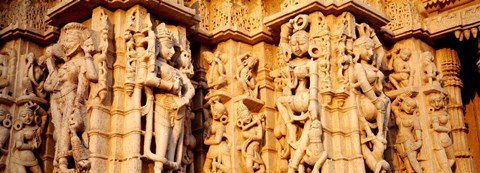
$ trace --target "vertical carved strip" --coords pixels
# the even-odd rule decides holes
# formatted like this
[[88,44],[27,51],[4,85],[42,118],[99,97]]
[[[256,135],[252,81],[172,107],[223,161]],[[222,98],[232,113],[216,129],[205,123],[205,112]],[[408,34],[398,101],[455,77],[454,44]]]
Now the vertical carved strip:
[[459,58],[455,50],[448,48],[437,50],[436,54],[438,59],[436,63],[440,64],[441,73],[443,74],[444,86],[448,93],[449,97],[448,111],[450,115],[450,120],[452,128],[453,144],[455,154],[456,166],[455,173],[462,173],[473,172],[474,169],[472,155],[469,150],[468,142],[467,137],[467,130],[465,126],[464,117],[463,105],[461,95],[461,88],[463,87],[463,83],[459,77],[460,67],[460,63]]

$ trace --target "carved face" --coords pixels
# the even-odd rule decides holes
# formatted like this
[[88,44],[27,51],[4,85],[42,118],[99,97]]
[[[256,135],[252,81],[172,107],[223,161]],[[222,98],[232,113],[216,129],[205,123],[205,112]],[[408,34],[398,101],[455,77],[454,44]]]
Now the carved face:
[[424,52],[422,55],[424,56],[424,60],[427,62],[433,62],[434,60],[433,55],[429,52]]
[[416,108],[417,105],[416,104],[415,100],[411,99],[412,98],[407,98],[407,99],[403,101],[402,108],[405,112],[405,113],[410,114],[412,114]]
[[70,57],[76,52],[78,51],[83,41],[82,37],[80,32],[73,32],[66,35],[61,44],[63,45],[65,51],[67,56]]
[[440,94],[435,94],[431,96],[430,101],[430,105],[436,110],[442,109],[444,107],[445,101],[442,95]]
[[166,61],[171,60],[172,57],[175,53],[173,40],[172,40],[168,38],[164,38],[160,39],[160,51],[161,57],[163,57]]
[[85,52],[89,52],[89,53],[93,51],[94,51],[94,44],[92,39],[90,38],[86,40],[85,41],[83,45],[83,47],[82,47]]
[[309,42],[308,33],[302,30],[300,30],[292,35],[289,43],[293,54],[298,57],[301,57],[305,55],[308,51],[309,46]]
[[399,53],[400,58],[404,61],[408,61],[411,56],[411,52],[410,49],[406,48],[402,48]]
[[373,45],[368,43],[369,42],[365,42],[363,47],[365,48],[359,50],[360,52],[360,57],[362,60],[369,61],[373,58]]
[[19,116],[20,121],[24,123],[25,125],[29,125],[32,124],[33,120],[34,120],[34,116],[33,112],[27,112],[29,113],[24,113],[20,114],[20,118]]

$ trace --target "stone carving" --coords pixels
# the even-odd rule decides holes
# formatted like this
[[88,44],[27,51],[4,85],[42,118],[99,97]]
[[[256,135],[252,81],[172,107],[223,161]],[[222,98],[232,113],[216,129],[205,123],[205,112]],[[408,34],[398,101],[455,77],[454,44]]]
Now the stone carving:
[[109,19],[107,14],[103,10],[100,15],[101,25],[100,36],[100,42],[98,48],[99,46],[100,53],[96,54],[97,56],[94,57],[95,62],[97,66],[98,72],[98,81],[97,83],[98,85],[93,92],[95,97],[94,98],[100,103],[104,101],[106,97],[108,92],[107,81],[108,73],[107,75],[108,69],[108,64],[107,59],[109,51],[110,44],[110,31],[111,33],[109,22],[108,24]]
[[13,85],[12,85],[14,77],[14,72],[16,68],[15,64],[17,57],[16,51],[12,49],[8,48],[6,48],[0,52],[0,96],[3,97],[8,97],[12,95],[12,90]]
[[429,102],[429,112],[431,123],[432,133],[433,139],[432,137],[433,146],[435,157],[441,168],[442,172],[452,172],[451,167],[455,162],[454,158],[455,158],[453,147],[453,142],[451,136],[450,138],[451,126],[449,120],[450,120],[450,116],[446,110],[447,96],[441,92],[437,92],[429,95],[428,104]]
[[421,58],[423,59],[422,67],[424,77],[423,80],[425,84],[435,85],[440,86],[441,82],[442,76],[438,76],[440,75],[438,70],[434,62],[434,58],[431,52],[426,51],[421,54]]
[[250,55],[249,52],[238,57],[240,67],[237,69],[236,78],[239,82],[240,94],[243,95],[256,98],[257,97],[258,89],[258,85],[256,82],[254,74],[254,68],[255,66],[258,62],[258,58]]
[[221,101],[220,96],[215,95],[208,99],[211,110],[211,117],[207,112],[206,119],[204,125],[205,129],[204,134],[204,144],[210,146],[210,147],[206,156],[205,163],[203,169],[203,171],[207,173],[216,172],[231,172],[232,168],[230,149],[229,143],[228,142],[229,138],[226,132],[226,126],[228,123],[228,112],[226,107]]
[[[88,143],[85,128],[74,128],[74,130],[70,130],[72,124],[69,119],[75,119],[75,124],[84,124],[86,119],[86,93],[88,90],[89,82],[96,82],[98,79],[98,74],[92,58],[92,54],[94,50],[93,40],[90,36],[90,31],[84,25],[77,23],[68,23],[63,29],[59,43],[47,48],[46,53],[47,61],[47,65],[49,73],[44,85],[44,89],[50,93],[50,102],[52,117],[52,121],[55,127],[54,136],[56,143],[56,148],[54,161],[56,170],[62,172],[73,171],[73,169],[68,168],[68,157],[74,157],[76,167],[75,171],[87,171],[82,169],[78,169],[79,164],[87,167],[88,163],[79,163],[77,157],[77,151],[79,145],[85,145]],[[78,139],[70,140],[80,133],[82,144],[79,143]],[[61,66],[57,63],[59,58],[65,62]],[[82,161],[88,162],[86,159]]]
[[389,80],[392,85],[393,85],[394,89],[399,89],[405,87],[414,85],[413,84],[413,79],[414,77],[413,70],[411,70],[409,63],[409,61],[412,55],[412,53],[410,49],[406,47],[402,47],[398,48],[397,46],[397,48],[393,50],[393,54],[389,54],[387,57],[391,56],[391,58],[388,64],[388,68],[389,70],[393,70],[393,73],[389,75]]
[[[36,113],[37,109],[41,109],[35,103],[29,102],[24,105],[19,111],[19,116],[14,124],[14,128],[17,132],[16,131],[14,138],[15,144],[14,150],[12,154],[11,161],[11,172],[27,172],[27,170],[33,173],[41,173],[43,172],[41,168],[35,155],[36,151],[40,146],[41,142],[41,138],[42,128],[40,127],[41,121],[40,117]],[[46,112],[42,110],[39,111],[46,116]]]
[[11,119],[11,115],[8,110],[4,105],[0,105],[0,123],[1,121],[0,130],[0,150],[1,154],[0,159],[0,170],[2,170],[5,168],[6,164],[5,162],[7,154],[8,154],[8,148],[6,148],[9,140],[10,134],[10,128],[12,125]]
[[241,150],[242,155],[244,158],[246,172],[251,173],[256,172],[265,173],[265,165],[261,157],[261,144],[263,139],[264,133],[264,125],[265,114],[258,114],[254,116],[243,102],[238,102],[237,107],[238,119],[236,124],[242,131],[241,133],[244,140],[246,140],[242,143]]
[[[319,77],[318,70],[323,70],[318,67],[317,62],[310,58],[318,58],[321,54],[317,44],[323,42],[313,42],[319,40],[309,40],[309,33],[305,31],[308,26],[308,16],[304,15],[300,15],[282,26],[280,49],[283,62],[285,64],[280,70],[280,75],[275,75],[278,77],[285,77],[285,88],[282,96],[278,97],[276,101],[276,105],[283,123],[285,123],[287,131],[285,135],[286,142],[288,145],[290,152],[289,172],[294,172],[303,168],[300,162],[305,162],[304,157],[304,152],[308,151],[309,139],[308,130],[312,121],[319,119],[318,89]],[[321,22],[317,21],[312,27],[317,29],[321,28]],[[297,125],[302,123],[304,128],[299,138],[297,136],[302,125]],[[315,36],[321,36],[320,31],[316,29]],[[327,61],[328,56],[323,55],[322,60]],[[330,68],[323,66],[324,73]],[[306,156],[308,158],[313,156]],[[280,138],[282,135],[278,135]]]
[[423,172],[423,169],[420,165],[417,158],[417,154],[419,150],[422,146],[422,131],[420,127],[420,122],[418,119],[417,102],[412,98],[414,93],[405,93],[400,95],[396,98],[392,104],[392,110],[394,114],[395,118],[396,125],[398,126],[398,133],[396,137],[396,141],[394,147],[397,152],[400,156],[408,172]]
[[215,90],[218,90],[222,88],[227,85],[226,68],[225,70],[224,64],[226,63],[227,59],[222,53],[218,51],[213,54],[213,53],[207,51],[202,54],[204,58],[209,64],[208,70],[206,76],[208,88]]
[[182,172],[194,173],[194,163],[193,165],[194,158],[194,154],[193,150],[194,150],[196,145],[196,141],[195,137],[192,133],[192,121],[195,120],[195,114],[194,114],[190,110],[186,111],[185,127],[185,131],[184,142],[183,151],[182,156],[183,154],[182,161]]
[[[358,116],[360,124],[362,148],[362,153],[365,159],[367,165],[373,172],[381,172],[389,170],[389,165],[383,158],[383,153],[386,147],[387,140],[386,142],[387,123],[389,119],[390,111],[390,100],[383,91],[384,86],[384,74],[378,69],[380,68],[382,61],[377,59],[382,57],[383,50],[375,49],[379,43],[374,34],[372,39],[372,31],[367,24],[356,25],[360,35],[353,43],[353,51],[355,56],[354,60],[352,82],[357,93],[357,102],[362,104],[357,106],[359,107]],[[373,130],[378,133],[374,135]]]
[[23,82],[25,89],[24,91],[24,95],[34,95],[41,98],[45,98],[46,97],[46,93],[45,93],[43,88],[46,75],[45,73],[46,67],[45,60],[45,56],[43,56],[39,58],[35,58],[33,53],[29,53],[25,55],[24,56],[26,61],[25,74],[24,79],[23,77]]
[[378,131],[376,136],[385,142],[386,127],[385,123],[388,119],[390,107],[390,101],[383,91],[384,75],[376,66],[379,65],[378,54],[376,57],[374,51],[375,45],[374,40],[369,35],[368,30],[368,26],[359,25],[360,37],[355,40],[353,49],[355,56],[354,61],[354,74],[351,81],[354,83],[354,88],[362,92],[359,97],[360,101],[363,105],[360,110],[363,117],[368,121],[376,120]]
[[[145,137],[145,144],[144,148],[146,157],[155,161],[154,171],[159,173],[165,170],[177,170],[181,168],[185,130],[184,125],[187,114],[187,108],[195,93],[194,88],[188,76],[179,69],[172,66],[168,63],[179,61],[172,58],[180,58],[178,57],[173,57],[175,53],[175,38],[171,32],[163,22],[156,27],[156,39],[158,39],[158,52],[159,56],[155,57],[155,50],[148,48],[155,44],[155,40],[151,41],[151,30],[146,38],[148,46],[144,58],[148,58],[142,62],[149,62],[149,68],[144,72],[147,72],[145,81],[147,98],[147,104],[154,104],[147,112],[147,121]],[[156,153],[150,151],[151,140],[153,133],[158,134],[165,134],[163,135],[155,135]],[[143,75],[140,71],[138,75]],[[156,91],[152,88],[159,89]],[[154,62],[153,67],[151,62]]]

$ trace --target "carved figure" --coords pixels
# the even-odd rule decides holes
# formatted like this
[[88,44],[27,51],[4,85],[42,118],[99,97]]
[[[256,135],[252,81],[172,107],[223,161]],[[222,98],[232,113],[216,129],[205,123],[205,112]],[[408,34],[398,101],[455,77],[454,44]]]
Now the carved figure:
[[380,62],[376,58],[374,51],[374,40],[369,37],[370,34],[366,33],[367,29],[363,28],[366,27],[361,25],[357,27],[361,36],[353,42],[353,51],[355,56],[353,69],[352,82],[354,83],[353,88],[356,88],[360,92],[358,96],[357,103],[362,103],[362,106],[359,106],[360,116],[363,116],[367,121],[371,122],[375,120],[377,125],[378,131],[377,136],[380,140],[385,141],[386,131],[386,122],[390,113],[390,101],[383,91],[384,79],[384,75],[375,65]]
[[70,152],[72,153],[72,156],[75,162],[75,172],[82,173],[87,173],[90,168],[90,162],[88,161],[89,155],[89,150],[81,139],[80,137],[85,130],[85,125],[82,119],[81,113],[82,114],[87,114],[80,109],[75,109],[74,112],[69,119],[69,123],[70,137],[72,147]]
[[376,127],[376,124],[370,122],[363,116],[359,116],[360,127],[361,141],[361,147],[363,156],[366,164],[370,169],[376,173],[382,172],[383,173],[387,172],[390,168],[390,166],[386,160],[384,160],[383,154],[386,148],[387,141],[383,139],[378,137],[372,132],[372,128]]
[[219,51],[215,52],[215,54],[212,53],[207,51],[207,52],[202,53],[202,55],[209,64],[209,68],[207,72],[206,78],[207,80],[207,84],[210,89],[218,90],[223,87],[226,86],[227,82],[226,74],[226,70],[224,66],[226,59]]
[[220,173],[226,173],[231,172],[231,158],[230,151],[228,143],[228,138],[226,134],[226,127],[225,127],[228,122],[228,112],[226,107],[220,101],[219,96],[213,96],[209,101],[210,106],[211,110],[212,119],[206,120],[204,126],[207,127],[212,127],[204,133],[204,145],[210,145],[210,147],[206,157],[205,162],[203,169],[204,173],[209,173],[213,172]]
[[261,157],[261,143],[263,139],[264,133],[263,125],[264,119],[264,114],[258,114],[255,118],[252,114],[248,109],[246,105],[242,103],[239,103],[237,109],[239,116],[239,120],[237,121],[237,125],[242,131],[242,136],[245,140],[242,145],[241,150],[243,156],[245,160],[245,167],[248,173],[260,172],[261,173],[265,172],[265,165]]
[[38,109],[38,106],[30,102],[21,107],[17,121],[14,125],[15,130],[19,130],[15,134],[15,145],[13,153],[11,159],[11,172],[26,173],[28,169],[31,173],[42,173],[42,170],[35,155],[34,151],[40,147],[41,141],[41,129],[39,126],[39,119],[35,113],[35,110]]
[[338,50],[337,58],[338,56],[337,64],[339,68],[338,69],[337,74],[339,78],[339,81],[344,84],[347,84],[348,80],[348,76],[347,71],[350,66],[350,65],[352,62],[352,58],[348,51],[348,49],[346,49],[346,45],[347,37],[346,35],[342,35],[338,41],[337,44],[337,52]]
[[424,82],[431,85],[433,84],[440,85],[440,81],[442,77],[441,77],[439,72],[434,62],[434,58],[431,52],[427,51],[421,54],[421,56],[424,61],[422,65],[423,69],[424,77]]
[[44,86],[45,73],[46,65],[44,61],[45,56],[43,56],[39,58],[35,58],[33,53],[29,53],[25,55],[26,62],[25,71],[25,75],[23,79],[23,84],[25,88],[24,93],[24,95],[35,95],[41,98],[45,98],[46,96],[44,92],[43,86]]
[[12,96],[12,92],[8,86],[13,82],[12,80],[15,76],[15,70],[16,54],[15,50],[8,48],[6,48],[0,52],[0,95]]
[[405,47],[394,49],[392,57],[388,65],[388,69],[393,70],[393,73],[389,75],[389,80],[396,90],[404,87],[413,85],[413,75],[412,71],[408,62],[412,54],[410,49]]
[[432,136],[433,146],[435,157],[441,168],[444,173],[452,172],[451,168],[455,161],[455,157],[453,147],[453,142],[450,136],[451,126],[449,121],[450,117],[446,109],[447,97],[444,93],[432,93],[429,97],[429,103],[430,107],[429,112],[431,119]]
[[424,171],[417,160],[417,154],[422,145],[422,131],[420,127],[420,123],[417,117],[418,112],[416,111],[417,107],[417,102],[412,98],[412,93],[405,93],[400,95],[396,98],[392,104],[392,110],[395,116],[396,125],[398,126],[398,132],[396,137],[396,141],[394,147],[396,151],[397,151],[406,167],[407,172],[415,172],[420,173]]
[[[172,58],[175,53],[175,43],[173,35],[166,27],[164,23],[157,25],[157,37],[159,41],[158,48],[159,55],[154,62],[155,69],[148,72],[145,82],[148,102],[150,102],[154,96],[154,107],[147,112],[147,122],[145,138],[145,153],[146,157],[155,161],[154,172],[159,173],[164,170],[180,170],[183,151],[184,135],[184,125],[186,110],[195,93],[193,85],[188,77],[178,69],[170,65]],[[151,139],[155,133],[155,138],[156,150],[155,154],[150,151]],[[155,57],[146,57],[150,59]],[[155,93],[153,88],[156,88]]]
[[[45,82],[44,89],[51,93],[50,101],[52,116],[52,121],[55,127],[54,138],[56,142],[54,163],[56,171],[64,172],[71,171],[68,167],[68,157],[72,156],[70,151],[72,146],[72,142],[70,137],[69,120],[72,116],[80,116],[82,122],[86,120],[85,107],[86,93],[90,82],[96,82],[98,78],[96,67],[92,59],[92,52],[94,51],[93,42],[87,27],[79,23],[68,23],[63,29],[59,43],[47,48],[46,52],[47,60],[47,65],[49,73]],[[63,65],[56,64],[56,58],[60,58],[64,61]],[[87,140],[84,134],[82,140]]]
[[325,162],[327,158],[327,153],[324,149],[322,141],[322,128],[320,120],[314,120],[310,124],[310,120],[306,123],[305,130],[307,135],[303,136],[299,141],[301,147],[296,150],[302,152],[295,152],[290,164],[289,165],[289,173],[295,173],[296,169],[298,164],[298,173],[305,173],[305,164],[313,166],[312,173],[319,173],[322,166]]
[[0,123],[1,121],[0,130],[0,151],[1,155],[0,160],[0,170],[2,169],[6,166],[4,162],[5,160],[4,155],[5,157],[8,153],[8,149],[6,149],[4,148],[7,143],[10,136],[10,128],[12,124],[11,121],[11,116],[8,110],[5,106],[1,105],[0,106]]
[[240,93],[248,96],[256,98],[257,96],[258,90],[258,86],[255,79],[254,72],[254,67],[258,62],[258,58],[250,55],[251,54],[247,53],[242,55],[238,58],[240,62],[239,63],[240,67],[237,70],[236,76],[235,76],[239,82],[240,86]]

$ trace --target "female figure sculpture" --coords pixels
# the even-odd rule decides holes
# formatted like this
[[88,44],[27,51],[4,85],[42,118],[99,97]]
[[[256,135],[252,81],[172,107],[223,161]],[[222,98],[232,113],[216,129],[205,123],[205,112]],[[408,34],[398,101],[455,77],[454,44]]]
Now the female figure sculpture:
[[398,133],[396,138],[395,149],[399,154],[405,165],[407,169],[407,172],[415,172],[420,173],[424,171],[417,160],[417,155],[418,151],[422,145],[422,131],[420,127],[420,123],[416,116],[417,112],[416,111],[417,105],[415,100],[411,98],[411,93],[405,93],[397,97],[392,104],[392,110],[395,115],[395,120],[398,127]]
[[[176,170],[180,169],[183,150],[184,126],[185,115],[188,104],[195,94],[193,85],[188,77],[178,69],[169,64],[175,52],[174,46],[175,46],[173,34],[167,29],[164,23],[157,25],[157,37],[159,40],[158,51],[160,55],[156,58],[154,66],[156,68],[148,73],[145,82],[146,87],[147,99],[154,97],[154,107],[147,112],[147,122],[144,147],[146,157],[155,161],[154,172],[159,173],[165,169],[171,170]],[[150,150],[151,139],[155,132],[155,137],[156,151],[154,155]]]
[[405,47],[404,47],[394,50],[395,55],[392,55],[392,58],[389,63],[389,69],[393,70],[393,73],[389,75],[390,82],[391,82],[395,89],[400,89],[400,88],[413,85],[413,75],[409,65],[408,62],[412,54],[410,49]]
[[[208,173],[215,172],[224,172],[226,173],[231,172],[231,158],[229,146],[227,142],[228,139],[226,135],[226,127],[225,127],[228,122],[228,115],[227,108],[220,101],[219,96],[213,96],[209,101],[211,109],[211,119],[206,121],[205,126],[211,125],[211,128],[204,133],[204,139],[205,137],[204,145],[210,145],[210,147],[205,160],[204,168],[204,172]],[[211,121],[211,124],[207,123]]]
[[429,113],[431,117],[431,125],[433,137],[433,147],[435,156],[443,172],[447,173],[452,172],[451,167],[455,163],[455,158],[453,148],[453,142],[450,136],[451,128],[450,121],[449,123],[450,116],[446,110],[446,96],[442,93],[432,93],[429,97],[430,111]]
[[[385,123],[388,119],[390,108],[390,101],[383,91],[384,76],[382,72],[374,65],[378,60],[375,59],[374,50],[374,41],[369,37],[367,33],[361,32],[360,37],[353,42],[354,46],[353,51],[355,56],[354,61],[352,80],[354,88],[355,88],[360,92],[357,101],[358,103],[362,103],[362,106],[359,106],[360,112],[360,116],[363,116],[367,121],[371,121],[375,120],[378,128],[378,132],[376,136],[382,141],[386,142],[385,135],[386,137]],[[362,29],[358,30],[362,32]]]
[[[98,80],[98,74],[91,54],[94,50],[93,41],[87,28],[83,24],[77,23],[70,23],[64,26],[59,43],[47,48],[46,52],[47,60],[47,66],[49,73],[45,82],[44,89],[51,93],[50,101],[52,116],[52,121],[55,127],[54,138],[56,142],[56,146],[54,162],[58,171],[65,172],[68,170],[68,157],[72,156],[69,151],[71,147],[69,124],[69,119],[72,116],[82,116],[81,121],[85,121],[86,114],[75,113],[75,111],[85,112],[86,91],[88,90],[88,81],[95,82]],[[60,58],[64,61],[63,65],[56,64],[56,58]]]
[[14,128],[19,131],[15,135],[15,145],[11,160],[11,172],[22,173],[26,173],[27,169],[33,173],[42,173],[42,170],[34,153],[34,151],[40,147],[41,142],[41,138],[40,136],[41,130],[38,123],[38,117],[31,108],[37,109],[35,104],[28,103],[23,106],[19,112],[18,122],[16,122]]

